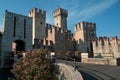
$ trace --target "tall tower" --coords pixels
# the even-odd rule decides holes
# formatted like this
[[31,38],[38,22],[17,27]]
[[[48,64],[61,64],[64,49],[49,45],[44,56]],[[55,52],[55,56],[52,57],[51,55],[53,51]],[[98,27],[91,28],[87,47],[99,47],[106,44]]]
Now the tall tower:
[[36,8],[32,9],[29,13],[29,17],[32,17],[32,20],[33,24],[32,22],[33,28],[33,45],[34,43],[34,39],[37,39],[35,38],[40,39],[41,39],[45,38],[46,34],[46,25],[45,27],[46,23],[46,12],[40,9]]
[[86,52],[91,53],[92,52],[92,48],[91,44],[92,46],[91,41],[95,39],[96,39],[96,24],[95,23],[87,22],[81,22],[77,24],[76,24],[74,28],[75,29],[75,33],[74,37],[77,43],[76,48],[78,51],[82,52]]
[[55,26],[61,27],[62,28],[67,29],[67,21],[68,11],[64,9],[60,8],[59,8],[53,12],[54,19],[55,23]]
[[5,13],[4,20],[3,18],[2,31],[2,38],[1,53],[1,67],[4,68],[2,67],[7,67],[11,65],[8,64],[10,59],[11,53],[12,52],[16,53],[20,51],[25,51],[32,50],[32,35],[31,37],[32,33],[32,20],[31,18],[20,14],[15,14],[17,13],[10,12],[6,10]]

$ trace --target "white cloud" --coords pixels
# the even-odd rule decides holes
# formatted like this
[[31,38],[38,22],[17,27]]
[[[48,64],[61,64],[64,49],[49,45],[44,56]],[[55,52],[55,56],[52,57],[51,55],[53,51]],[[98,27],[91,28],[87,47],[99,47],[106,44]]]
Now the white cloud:
[[0,25],[0,29],[2,27],[1,23]]
[[[69,16],[68,20],[71,21],[77,22],[76,21],[78,22],[79,21],[91,19],[93,17],[103,12],[119,1],[120,0],[101,0],[101,2],[96,2],[96,0],[92,0],[91,2],[89,1],[83,3],[82,2],[78,4],[74,7],[71,6],[71,8],[69,12]],[[86,6],[82,6],[81,5],[81,4],[83,5],[83,4]],[[83,8],[80,8],[81,7]]]
[[[68,16],[68,22],[71,22],[67,25],[74,25],[74,24],[79,22],[80,21],[84,21],[90,19],[103,12],[109,8],[113,5],[117,3],[119,0],[99,0],[101,1],[95,0],[69,0],[63,1],[65,0],[60,0],[58,1],[60,2],[55,5],[60,5],[58,6],[66,9],[67,9],[69,13]],[[47,22],[50,23],[54,24],[54,19],[52,15],[49,15],[53,13],[52,12],[48,12],[47,15]]]

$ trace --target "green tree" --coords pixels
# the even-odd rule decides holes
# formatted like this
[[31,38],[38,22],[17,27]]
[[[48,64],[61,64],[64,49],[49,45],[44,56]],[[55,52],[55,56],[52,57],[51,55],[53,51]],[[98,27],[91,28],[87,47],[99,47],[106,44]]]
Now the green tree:
[[15,76],[16,79],[14,80],[58,80],[54,78],[55,75],[53,71],[54,71],[54,66],[51,62],[51,60],[49,56],[49,51],[47,50],[41,49],[37,49],[39,50],[34,50],[30,52],[26,52],[26,54],[25,58],[15,64],[14,68],[15,67],[12,71],[11,69],[11,71]]

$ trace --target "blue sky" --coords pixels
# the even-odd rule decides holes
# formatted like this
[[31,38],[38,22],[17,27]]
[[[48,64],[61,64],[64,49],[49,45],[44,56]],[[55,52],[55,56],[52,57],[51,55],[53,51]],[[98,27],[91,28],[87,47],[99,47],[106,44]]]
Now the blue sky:
[[68,18],[68,29],[70,29],[73,33],[74,31],[74,24],[76,24],[80,22],[81,21],[95,22],[97,26],[97,36],[110,36],[108,37],[114,36],[118,36],[120,38],[120,5],[120,0],[0,0],[0,29],[1,27],[3,18],[5,10],[7,9],[9,11],[14,12],[19,14],[28,15],[28,13],[31,9],[35,7],[45,10],[47,13],[47,23],[55,24],[54,23],[54,19],[52,15],[53,11],[60,7],[67,9],[69,13]]

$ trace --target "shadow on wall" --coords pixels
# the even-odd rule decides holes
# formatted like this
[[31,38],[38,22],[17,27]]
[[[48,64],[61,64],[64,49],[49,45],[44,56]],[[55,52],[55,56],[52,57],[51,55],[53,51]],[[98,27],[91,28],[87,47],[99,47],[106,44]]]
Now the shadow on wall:
[[120,66],[120,58],[118,58],[117,61],[117,65]]

